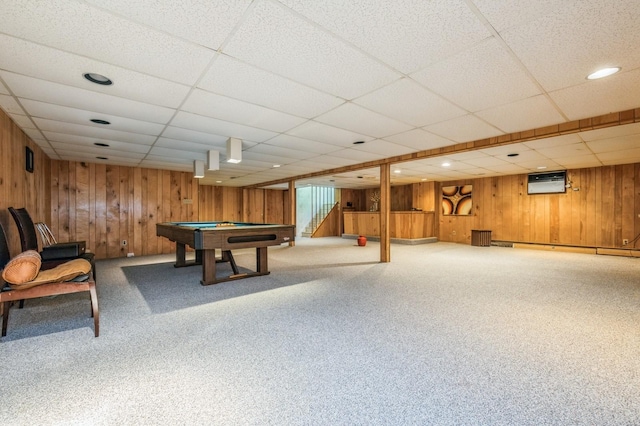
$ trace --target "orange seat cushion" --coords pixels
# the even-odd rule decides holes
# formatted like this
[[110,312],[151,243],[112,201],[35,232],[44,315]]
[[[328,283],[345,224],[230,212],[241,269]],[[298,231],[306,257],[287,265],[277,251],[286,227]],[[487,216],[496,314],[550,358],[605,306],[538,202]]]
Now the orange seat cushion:
[[35,279],[40,271],[41,265],[41,258],[38,252],[33,250],[28,250],[16,256],[9,261],[2,272],[2,278],[11,285],[14,284],[20,285],[31,281]]

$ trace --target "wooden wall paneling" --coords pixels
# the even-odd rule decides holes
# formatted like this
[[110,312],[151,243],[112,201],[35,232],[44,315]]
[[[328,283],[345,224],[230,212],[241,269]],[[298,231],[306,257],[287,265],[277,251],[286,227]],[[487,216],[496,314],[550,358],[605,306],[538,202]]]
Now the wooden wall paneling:
[[[42,151],[13,121],[4,111],[0,110],[0,220],[4,227],[11,255],[17,255],[21,249],[20,241],[17,228],[7,209],[11,206],[17,208],[25,207],[35,221],[46,221],[50,216],[50,204],[45,204],[49,197],[44,195],[50,191],[50,180],[47,165],[50,161]],[[25,149],[28,145],[34,153],[34,172],[30,173],[25,170]]]
[[[133,206],[129,204],[130,200],[129,188],[129,184],[132,180],[130,173],[133,169],[129,167],[120,167],[119,170],[119,217],[119,237],[118,244],[120,257],[125,257],[129,251],[129,246],[132,234],[130,231],[129,214]],[[128,241],[125,246],[124,241]]]
[[265,190],[265,200],[264,204],[265,208],[263,223],[285,224],[284,215],[285,217],[284,210],[285,202],[284,191],[280,190]]
[[142,203],[141,209],[142,213],[141,224],[142,225],[141,232],[143,238],[141,250],[142,255],[162,252],[162,241],[156,235],[155,225],[158,218],[157,213],[157,205],[156,201],[158,196],[159,191],[161,195],[162,188],[159,184],[158,174],[158,170],[143,168],[141,171],[141,180],[142,184],[141,191],[142,196],[140,200]]
[[67,227],[68,234],[64,241],[74,241],[78,239],[75,236],[77,231],[76,226],[76,215],[72,212],[77,206],[77,170],[79,163],[77,162],[70,162],[69,165],[68,178],[68,182],[66,186],[66,191],[68,195],[67,207],[65,211],[66,220],[68,224]]
[[[157,220],[159,223],[172,221],[171,208],[171,171],[161,170],[159,173],[159,192],[156,200],[155,201],[157,208]],[[161,238],[160,241],[161,246],[160,253],[171,253],[175,248],[175,243],[170,242],[167,238]]]
[[[570,201],[567,194],[553,194],[549,196],[549,201],[548,218],[549,222],[548,233],[548,240],[550,243],[557,244],[560,242],[560,199],[562,199],[569,207],[565,213],[563,222],[566,223],[571,219],[570,211]],[[569,227],[569,232],[563,237],[571,239],[570,228]]]
[[601,170],[601,176],[602,188],[601,193],[602,195],[600,207],[601,211],[600,232],[600,245],[607,247],[612,247],[615,240],[615,190],[612,185],[615,185],[615,170],[613,166],[604,166]]
[[50,179],[49,191],[51,195],[50,198],[51,202],[49,226],[56,238],[59,239],[60,235],[59,219],[58,215],[59,209],[59,188],[60,184],[59,180],[60,166],[61,161],[52,161]]
[[243,208],[242,221],[247,222],[262,223],[264,218],[264,211],[265,189],[244,189],[242,192]]
[[96,221],[95,219],[96,230],[95,253],[97,258],[107,258],[107,189],[107,168],[105,164],[96,164],[95,169],[95,199]]
[[70,197],[69,187],[70,169],[72,167],[70,163],[65,161],[60,163],[59,170],[58,203],[57,209],[58,221],[57,239],[60,241],[70,241],[69,233],[69,229]]
[[96,229],[97,229],[96,222],[97,218],[96,201],[96,165],[93,163],[88,163],[88,209],[89,213],[88,220],[89,230],[86,249],[95,252],[97,238]]
[[[640,163],[636,163],[634,169],[634,209],[634,226],[632,234],[634,239],[640,235]],[[640,242],[637,241],[631,244],[631,248],[636,248],[640,247]]]
[[211,217],[210,209],[211,203],[212,186],[208,185],[199,185],[198,190],[199,197],[198,198],[198,221],[212,220],[214,219],[206,219],[207,217]]
[[221,209],[223,218],[220,220],[239,221],[243,221],[244,202],[243,191],[241,188],[224,187],[221,188],[223,195],[222,209]]
[[77,162],[75,169],[75,186],[74,190],[75,196],[75,212],[70,215],[74,218],[75,226],[74,224],[75,231],[71,237],[73,241],[84,241],[90,245],[90,222],[89,199],[89,183],[90,173],[88,163],[82,162]]
[[635,204],[634,200],[636,195],[634,182],[635,174],[635,164],[626,164],[617,167],[621,176],[620,182],[621,190],[621,201],[620,199],[621,208],[617,211],[620,216],[620,232],[618,238],[613,244],[623,247],[622,240],[625,239],[632,240],[635,235],[634,222],[635,224]]
[[133,208],[133,214],[131,218],[132,232],[132,241],[130,244],[129,251],[134,253],[134,255],[139,256],[144,255],[143,249],[144,233],[143,231],[146,230],[146,223],[147,193],[142,189],[144,184],[146,184],[146,179],[143,179],[143,170],[147,170],[140,168],[134,168],[133,173],[133,180],[131,192],[130,202]]
[[573,224],[573,226],[579,226],[580,238],[580,245],[589,246],[597,246],[596,242],[597,238],[596,233],[596,191],[597,193],[595,174],[596,176],[596,168],[580,169],[579,180],[575,185],[580,189],[579,211],[580,219],[580,224]]
[[119,183],[119,166],[106,165],[106,220],[107,228],[106,243],[107,257],[110,258],[119,257],[120,216]]

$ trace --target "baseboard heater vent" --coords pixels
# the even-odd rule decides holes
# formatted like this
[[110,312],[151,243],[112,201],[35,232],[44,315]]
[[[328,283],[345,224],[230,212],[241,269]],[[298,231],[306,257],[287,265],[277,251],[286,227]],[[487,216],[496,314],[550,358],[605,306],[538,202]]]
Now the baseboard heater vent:
[[492,246],[504,247],[513,248],[514,245],[513,242],[503,241],[495,241],[495,240],[490,242]]

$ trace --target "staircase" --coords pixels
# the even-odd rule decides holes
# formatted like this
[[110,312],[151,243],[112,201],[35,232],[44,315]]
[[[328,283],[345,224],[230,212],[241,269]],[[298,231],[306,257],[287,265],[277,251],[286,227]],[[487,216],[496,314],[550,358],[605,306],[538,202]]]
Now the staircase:
[[328,204],[324,204],[318,207],[318,210],[309,223],[301,233],[302,237],[311,237],[314,232],[331,210],[333,207],[333,203]]

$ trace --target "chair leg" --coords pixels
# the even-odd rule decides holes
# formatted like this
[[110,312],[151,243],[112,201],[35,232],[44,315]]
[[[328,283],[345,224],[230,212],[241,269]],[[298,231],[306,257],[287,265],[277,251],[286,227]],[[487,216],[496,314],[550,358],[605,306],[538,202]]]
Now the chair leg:
[[94,319],[94,331],[95,337],[99,337],[99,313],[97,293],[95,283],[92,283],[89,289],[91,301],[92,309],[92,316]]
[[2,331],[1,336],[5,338],[7,331],[7,326],[9,315],[9,313],[11,302],[4,302],[3,305],[3,312],[2,317],[3,315]]
[[23,309],[24,307],[25,300],[23,299],[19,301],[19,309]]

